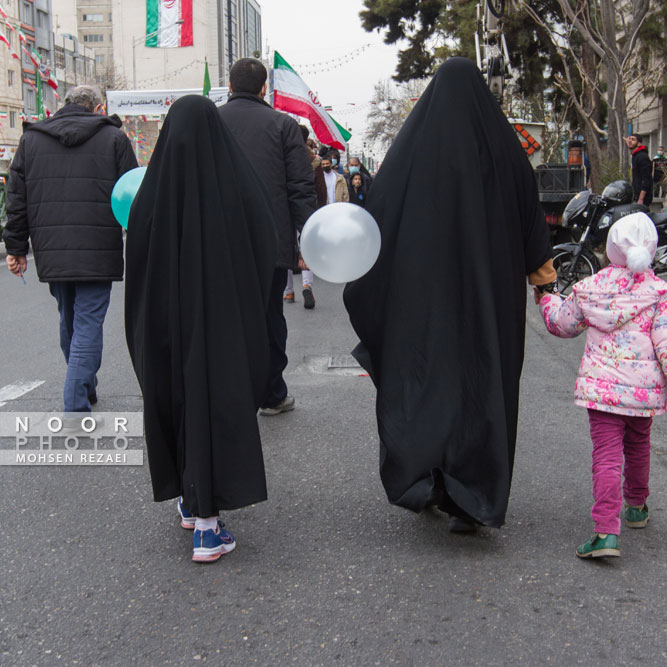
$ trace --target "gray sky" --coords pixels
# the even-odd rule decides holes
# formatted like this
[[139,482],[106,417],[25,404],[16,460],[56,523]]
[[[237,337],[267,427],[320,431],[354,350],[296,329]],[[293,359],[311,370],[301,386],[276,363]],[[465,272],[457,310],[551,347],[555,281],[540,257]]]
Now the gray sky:
[[[333,107],[331,114],[344,127],[352,129],[351,152],[361,152],[367,114],[375,83],[391,77],[395,70],[398,47],[384,44],[381,35],[364,31],[358,14],[363,8],[362,0],[261,0],[263,37],[266,44],[280,53],[318,95],[323,105]],[[371,45],[363,51],[356,51],[367,44]],[[346,57],[350,56],[347,62],[337,61]]]

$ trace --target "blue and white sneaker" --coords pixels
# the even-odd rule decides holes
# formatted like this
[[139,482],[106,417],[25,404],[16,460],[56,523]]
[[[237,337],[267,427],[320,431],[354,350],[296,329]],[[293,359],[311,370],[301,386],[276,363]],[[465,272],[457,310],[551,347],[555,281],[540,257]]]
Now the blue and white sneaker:
[[236,544],[233,536],[229,531],[225,530],[222,521],[218,520],[217,530],[211,529],[203,531],[195,529],[193,536],[193,555],[192,560],[195,562],[213,562],[218,560],[221,556],[230,552],[235,548]]
[[182,502],[182,497],[179,497],[177,504],[177,508],[181,519],[181,527],[185,529],[191,530],[195,530],[196,517],[183,507]]

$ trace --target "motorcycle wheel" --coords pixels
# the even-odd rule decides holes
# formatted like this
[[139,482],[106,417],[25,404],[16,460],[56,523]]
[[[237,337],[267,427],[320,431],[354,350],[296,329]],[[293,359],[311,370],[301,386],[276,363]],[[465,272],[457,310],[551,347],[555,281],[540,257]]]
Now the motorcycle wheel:
[[590,276],[597,272],[597,261],[587,249],[584,249],[576,262],[576,266],[572,266],[573,262],[573,254],[568,251],[561,251],[556,254],[553,259],[553,264],[558,276],[558,284],[559,292],[566,296],[569,294],[573,285],[581,280]]

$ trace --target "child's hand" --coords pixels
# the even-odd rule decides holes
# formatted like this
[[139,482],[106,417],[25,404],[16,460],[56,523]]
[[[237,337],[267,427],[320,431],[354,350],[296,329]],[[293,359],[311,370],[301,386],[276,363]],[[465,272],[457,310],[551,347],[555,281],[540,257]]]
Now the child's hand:
[[537,287],[534,287],[534,301],[536,305],[539,305],[543,294],[539,291]]

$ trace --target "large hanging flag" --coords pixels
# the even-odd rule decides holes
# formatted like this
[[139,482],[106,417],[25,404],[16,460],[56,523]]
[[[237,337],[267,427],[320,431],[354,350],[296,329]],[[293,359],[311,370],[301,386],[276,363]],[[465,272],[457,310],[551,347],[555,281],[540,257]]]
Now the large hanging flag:
[[146,35],[145,46],[158,48],[193,46],[193,15],[192,8],[193,0],[147,0],[146,8]]
[[351,134],[330,116],[309,87],[276,50],[274,58],[274,108],[282,110],[308,119],[319,141],[324,144],[342,150],[346,150],[345,144],[351,139]]

